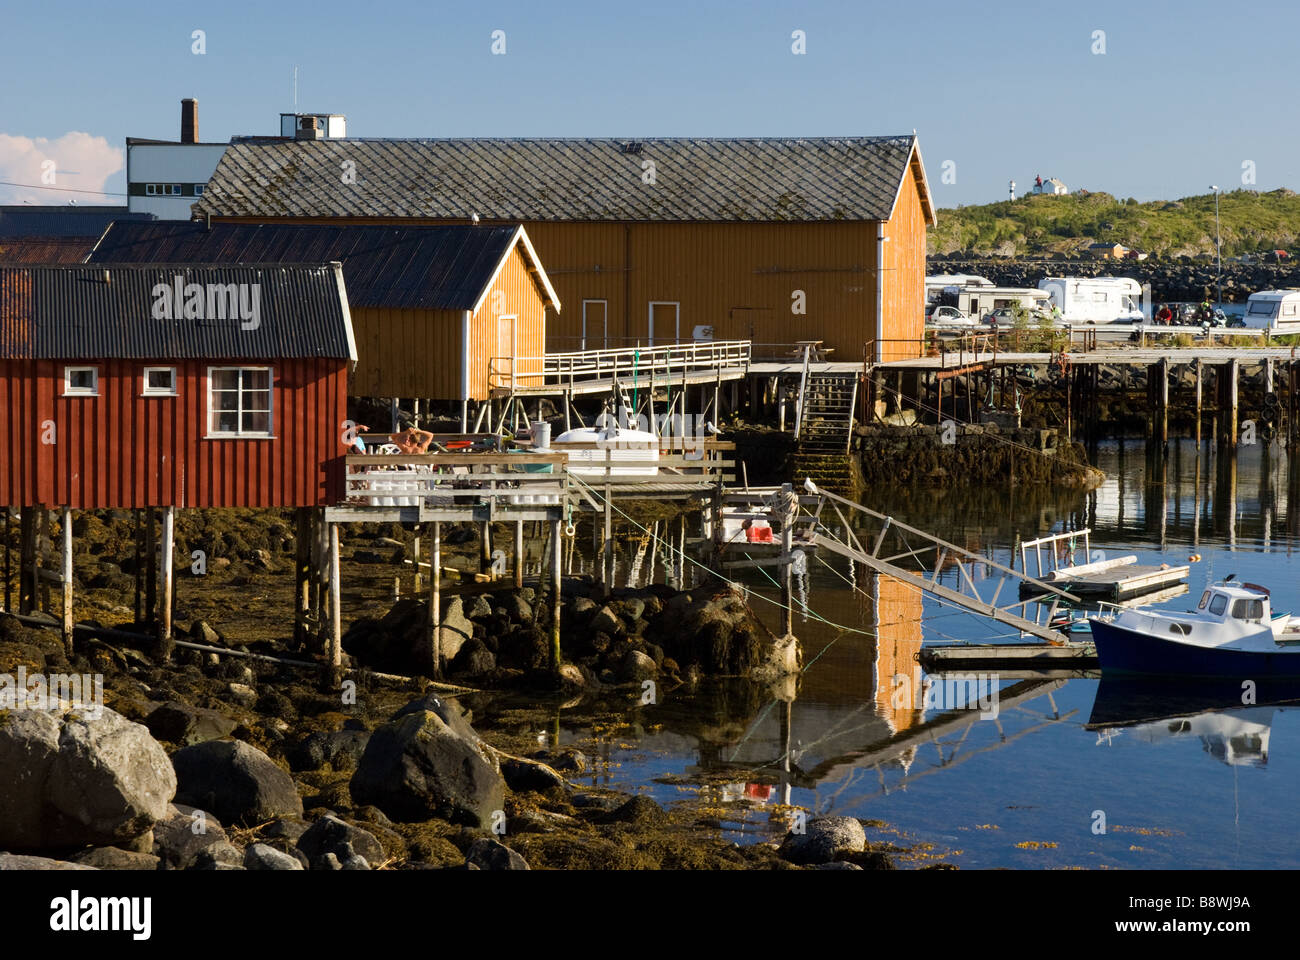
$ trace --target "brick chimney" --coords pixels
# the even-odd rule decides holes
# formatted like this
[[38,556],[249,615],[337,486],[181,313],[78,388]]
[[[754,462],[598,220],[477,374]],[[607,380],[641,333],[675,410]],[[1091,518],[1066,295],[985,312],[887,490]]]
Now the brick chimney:
[[180,142],[191,144],[198,142],[198,119],[197,100],[188,98],[181,101],[181,127]]

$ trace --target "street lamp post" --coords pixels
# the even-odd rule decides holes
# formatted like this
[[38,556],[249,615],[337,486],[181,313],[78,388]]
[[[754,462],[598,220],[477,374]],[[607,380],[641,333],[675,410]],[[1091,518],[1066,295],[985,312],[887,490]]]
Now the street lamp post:
[[1219,199],[1220,189],[1216,184],[1209,187],[1215,193],[1216,233],[1216,279],[1217,305],[1221,310],[1222,306],[1221,279],[1221,237],[1219,213]]

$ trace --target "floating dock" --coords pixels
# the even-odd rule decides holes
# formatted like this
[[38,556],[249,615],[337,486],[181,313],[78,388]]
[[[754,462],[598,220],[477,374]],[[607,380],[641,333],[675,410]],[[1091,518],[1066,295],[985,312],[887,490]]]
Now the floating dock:
[[1086,670],[1100,667],[1092,640],[1083,641],[1067,640],[1063,640],[1059,645],[1048,643],[963,644],[923,647],[919,654],[919,662],[928,673],[974,670],[986,671],[1003,668],[1026,668]]
[[[1056,571],[1050,582],[1086,601],[1120,603],[1185,586],[1191,567],[1186,564],[1174,566],[1168,564],[1146,565],[1130,562],[1099,570],[1081,566],[1073,573],[1069,567]],[[1033,592],[1021,587],[1022,596]]]

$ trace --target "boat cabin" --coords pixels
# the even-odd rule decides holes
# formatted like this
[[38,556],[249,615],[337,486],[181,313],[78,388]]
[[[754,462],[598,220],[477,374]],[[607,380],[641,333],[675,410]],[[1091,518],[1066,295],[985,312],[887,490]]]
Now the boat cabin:
[[1208,587],[1203,593],[1197,606],[1197,612],[1221,620],[1233,620],[1257,624],[1268,624],[1271,619],[1269,594],[1264,589],[1251,586],[1235,586],[1214,584]]

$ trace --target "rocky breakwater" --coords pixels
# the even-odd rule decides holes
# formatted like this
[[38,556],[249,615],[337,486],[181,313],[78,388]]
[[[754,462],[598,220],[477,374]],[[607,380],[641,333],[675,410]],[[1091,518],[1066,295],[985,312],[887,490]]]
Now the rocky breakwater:
[[[655,679],[675,683],[722,676],[767,679],[798,673],[800,653],[796,639],[775,637],[753,614],[738,591],[717,582],[685,592],[657,585],[639,589],[614,590],[608,599],[589,583],[565,580],[561,624],[562,683],[570,687],[594,689]],[[555,686],[557,679],[550,666],[550,609],[546,599],[530,587],[464,594],[444,600],[439,639],[444,677],[474,687]],[[382,671],[414,675],[428,669],[427,608],[424,600],[400,600],[383,618],[358,620],[344,636],[344,648],[357,663]]]
[[1078,441],[1069,443],[1055,430],[1001,428],[995,424],[953,424],[947,427],[928,425],[898,426],[859,426],[854,430],[863,473],[868,485],[913,484],[928,486],[988,484],[996,483],[1043,484],[1088,487],[1100,482],[1103,474],[1088,464],[1086,450]]

